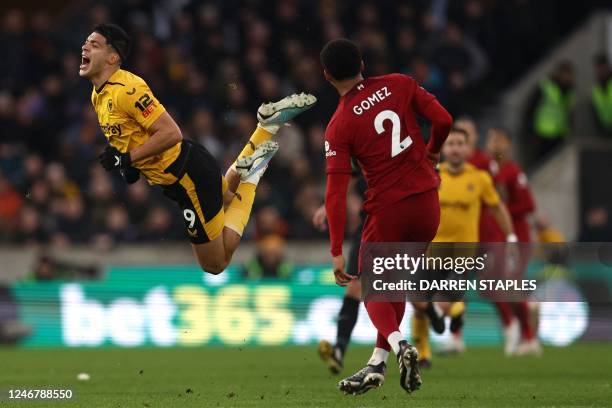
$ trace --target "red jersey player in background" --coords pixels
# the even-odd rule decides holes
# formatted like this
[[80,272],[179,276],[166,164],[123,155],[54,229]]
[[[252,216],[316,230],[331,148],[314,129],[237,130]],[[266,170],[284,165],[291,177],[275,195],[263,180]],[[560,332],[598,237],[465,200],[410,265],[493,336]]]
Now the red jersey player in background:
[[[398,73],[364,79],[362,73],[364,66],[359,48],[349,40],[339,39],[328,42],[321,52],[321,60],[326,78],[336,89],[340,95],[338,106],[328,125],[325,135],[327,174],[326,207],[336,283],[343,286],[355,278],[345,273],[345,263],[342,251],[346,213],[346,194],[351,172],[351,155],[358,161],[367,183],[364,206],[366,215],[361,242],[430,242],[435,235],[439,224],[440,211],[437,189],[440,180],[434,168],[439,159],[439,152],[452,124],[452,117],[439,103],[434,96],[423,89],[410,77]],[[397,357],[400,368],[400,384],[409,393],[421,387],[421,380],[417,362],[418,354],[416,348],[407,342],[399,329],[405,310],[405,302],[383,302],[365,302],[366,311],[378,332],[376,344],[372,357],[364,368],[337,384],[342,392],[353,394],[362,393],[383,384],[388,354],[391,349]],[[431,137],[426,146],[416,119],[418,114],[431,122]]]
[[[478,148],[478,143],[479,135],[475,124],[473,120],[466,117],[458,119],[455,123],[456,127],[463,129],[468,133],[468,143],[470,150],[470,154],[468,162],[481,170],[487,171],[493,177],[492,170],[498,166],[487,152]],[[483,206],[481,212],[479,235],[481,242],[505,242],[505,237],[500,236],[501,230],[499,230],[496,220],[486,206]]]
[[[497,189],[509,210],[513,223],[515,233],[520,243],[527,243],[531,242],[528,216],[535,211],[535,203],[527,181],[527,178],[520,165],[511,159],[511,142],[505,131],[498,128],[491,128],[487,136],[487,149],[494,161],[491,167],[491,172]],[[541,348],[534,329],[529,317],[529,307],[527,301],[512,302],[495,302],[504,328],[505,346],[506,355],[541,355]],[[522,245],[519,250],[521,260],[519,270],[523,273],[529,256],[529,249]],[[503,233],[494,224],[491,230],[495,235],[489,242],[504,242]],[[518,334],[520,328],[520,337]]]
[[463,116],[454,121],[455,127],[465,130],[468,136],[468,145],[469,151],[468,162],[477,168],[489,172],[492,160],[488,153],[478,147],[478,141],[479,137],[475,122],[471,118]]
[[510,156],[511,147],[511,143],[507,135],[504,130],[497,128],[493,128],[489,130],[487,137],[487,149],[495,162],[491,168],[492,175],[495,183],[511,214],[514,226],[519,242],[530,242],[530,228],[528,220],[528,216],[535,211],[535,203],[527,181],[527,177],[518,163],[512,160]]
[[[471,119],[467,117],[461,117],[455,121],[454,126],[467,132],[468,138],[468,145],[470,152],[468,157],[468,162],[477,168],[487,172],[492,176],[491,169],[497,167],[490,155],[485,151],[478,148],[478,141],[479,137],[475,122]],[[481,242],[495,242],[499,237],[497,226],[497,222],[486,206],[482,206],[480,221],[479,236]]]

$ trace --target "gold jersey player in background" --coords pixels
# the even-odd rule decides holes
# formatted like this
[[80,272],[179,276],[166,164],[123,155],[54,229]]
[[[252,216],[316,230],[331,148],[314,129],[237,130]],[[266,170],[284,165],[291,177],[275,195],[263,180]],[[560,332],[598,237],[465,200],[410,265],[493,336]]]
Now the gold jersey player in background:
[[109,143],[99,158],[102,165],[107,171],[120,171],[127,183],[134,183],[142,174],[150,184],[161,186],[165,195],[180,206],[186,227],[186,231],[200,266],[208,273],[219,274],[225,269],[239,243],[250,214],[256,187],[270,160],[278,149],[278,144],[270,140],[282,124],[314,105],[316,98],[307,94],[293,95],[276,102],[261,105],[258,111],[259,124],[248,143],[224,177],[214,158],[203,146],[183,138],[180,129],[161,103],[157,100],[143,79],[120,68],[129,53],[130,39],[123,29],[113,24],[103,24],[96,27],[83,43],[79,75],[90,80],[94,87],[91,99],[101,127]]
[[[500,198],[488,173],[466,162],[469,155],[468,134],[464,129],[453,127],[442,148],[442,155],[445,161],[440,166],[440,186],[438,191],[441,215],[439,227],[433,242],[442,243],[479,243],[479,231],[481,208],[483,204],[487,206],[509,242],[516,242],[517,238],[513,231],[512,223],[508,210]],[[423,367],[429,367],[431,363],[431,348],[429,342],[429,327],[427,317],[423,312],[416,310],[412,322],[412,329],[414,341],[419,353],[419,364]],[[465,307],[463,302],[436,302],[441,312],[451,317],[452,340],[462,344],[455,347],[460,349],[463,342],[460,332],[463,321],[462,317]],[[453,252],[456,257],[461,249],[457,248]],[[445,252],[451,248],[439,248]],[[431,250],[437,250],[434,243]]]

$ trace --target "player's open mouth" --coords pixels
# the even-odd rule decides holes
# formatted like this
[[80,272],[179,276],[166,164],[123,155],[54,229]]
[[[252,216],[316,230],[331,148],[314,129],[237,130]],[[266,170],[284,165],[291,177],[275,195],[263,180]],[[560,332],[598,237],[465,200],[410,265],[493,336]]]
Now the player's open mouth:
[[81,63],[79,68],[82,70],[87,68],[88,67],[90,63],[90,59],[87,57],[83,55],[82,54],[82,58]]

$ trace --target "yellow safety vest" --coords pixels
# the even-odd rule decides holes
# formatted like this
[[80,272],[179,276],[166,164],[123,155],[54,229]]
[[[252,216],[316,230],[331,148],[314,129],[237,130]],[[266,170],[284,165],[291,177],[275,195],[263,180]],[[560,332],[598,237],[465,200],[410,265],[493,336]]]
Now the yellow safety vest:
[[556,83],[549,79],[545,79],[540,82],[540,88],[542,93],[542,97],[535,111],[534,125],[534,129],[540,137],[549,139],[565,137],[569,130],[569,114],[575,103],[575,99],[573,93],[566,95],[563,94],[560,88]]
[[608,79],[606,86],[597,85],[593,87],[593,103],[598,118],[603,127],[608,131],[612,131],[612,79]]

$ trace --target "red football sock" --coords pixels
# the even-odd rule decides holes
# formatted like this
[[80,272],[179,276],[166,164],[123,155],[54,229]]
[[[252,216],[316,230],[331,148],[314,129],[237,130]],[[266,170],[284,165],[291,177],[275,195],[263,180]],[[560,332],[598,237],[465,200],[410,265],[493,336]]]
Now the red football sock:
[[505,327],[509,326],[512,320],[513,314],[512,308],[511,308],[509,303],[507,302],[494,302],[494,304],[497,308],[503,327]]
[[533,339],[535,336],[530,320],[528,303],[525,301],[513,303],[513,309],[514,313],[518,320],[520,325],[521,335],[523,339],[528,341]]
[[[388,351],[392,348],[388,345],[387,339],[388,335],[395,331],[399,331],[399,324],[397,321],[397,315],[400,307],[394,304],[400,302],[366,302],[365,307],[372,322],[378,331],[376,346]],[[403,310],[400,319],[400,323],[403,316]],[[404,306],[406,305],[402,302]]]
[[391,349],[391,347],[385,337],[379,331],[377,334],[376,345],[376,347],[379,348],[383,349],[389,352]]
[[400,326],[405,312],[405,308],[406,304],[405,302],[392,302],[393,308],[394,306],[396,316],[396,320],[398,327]]

